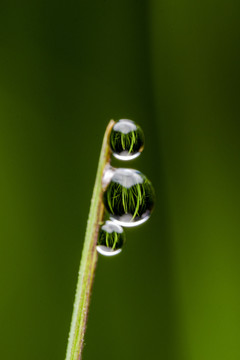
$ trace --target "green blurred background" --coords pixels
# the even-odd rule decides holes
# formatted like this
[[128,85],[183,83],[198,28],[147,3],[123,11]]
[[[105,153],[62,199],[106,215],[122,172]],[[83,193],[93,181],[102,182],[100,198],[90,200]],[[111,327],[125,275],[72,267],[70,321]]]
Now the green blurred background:
[[10,1],[2,0],[0,6],[0,240],[0,353],[0,359],[37,360],[64,360],[78,270],[92,191],[103,134],[109,119],[130,118],[139,123],[145,132],[146,144],[142,157],[125,165],[142,170],[153,182],[158,197],[153,217],[141,227],[127,230],[127,243],[121,255],[111,259],[99,257],[92,298],[84,351],[84,360],[103,359],[236,360],[240,358],[240,235],[239,217],[240,203],[239,135],[240,55],[240,4],[237,0],[157,1],[120,0],[116,1]]

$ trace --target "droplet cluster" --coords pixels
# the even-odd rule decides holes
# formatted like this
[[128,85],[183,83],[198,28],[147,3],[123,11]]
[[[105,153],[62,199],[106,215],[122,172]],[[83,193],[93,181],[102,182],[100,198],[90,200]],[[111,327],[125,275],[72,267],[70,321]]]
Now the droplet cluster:
[[[130,227],[137,226],[148,220],[152,212],[154,206],[155,196],[153,187],[151,183],[144,174],[137,170],[128,168],[119,168],[115,169],[111,167],[110,177],[109,175],[107,184],[104,183],[103,202],[108,213],[111,221],[108,220],[100,229],[97,245],[97,251],[106,256],[116,255],[120,253],[125,242],[125,234],[122,227]],[[121,119],[114,125],[110,135],[110,146],[115,157],[121,160],[130,160],[138,157],[143,149],[144,141],[144,135],[142,129],[131,120]]]

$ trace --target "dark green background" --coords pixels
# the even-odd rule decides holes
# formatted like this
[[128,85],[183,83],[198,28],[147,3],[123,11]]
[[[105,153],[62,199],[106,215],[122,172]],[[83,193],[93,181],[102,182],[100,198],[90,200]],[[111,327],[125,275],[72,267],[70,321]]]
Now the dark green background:
[[141,157],[127,164],[144,172],[153,182],[158,197],[153,217],[141,227],[127,230],[127,243],[123,253],[115,258],[99,258],[84,349],[84,360],[160,359],[179,360],[240,360],[240,232],[239,219],[240,199],[239,182],[240,78],[239,74],[240,4],[238,0],[157,1],[122,0],[116,1],[12,1],[2,0],[0,6],[0,243],[0,358],[6,360],[64,360],[78,270],[89,207],[103,133],[110,118],[130,118],[139,123],[145,132],[146,146]]

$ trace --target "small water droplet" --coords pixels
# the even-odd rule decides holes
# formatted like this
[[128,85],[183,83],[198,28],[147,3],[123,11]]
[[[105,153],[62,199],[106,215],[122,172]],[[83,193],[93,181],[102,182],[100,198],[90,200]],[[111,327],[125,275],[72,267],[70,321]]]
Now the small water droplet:
[[107,186],[110,182],[113,175],[115,171],[115,167],[114,169],[111,165],[107,164],[104,169],[102,179],[102,186],[103,190],[105,190]]
[[113,154],[117,159],[124,160],[131,160],[139,156],[144,146],[144,135],[142,129],[136,123],[131,120],[125,119],[120,119],[113,127],[110,136],[110,146],[113,152]]
[[124,231],[121,226],[120,226],[116,224],[111,221],[106,221],[106,223],[100,228],[98,240],[97,245],[97,251],[101,254],[107,256],[111,256],[119,254],[122,250],[122,248],[125,242],[125,235]]
[[155,196],[153,187],[151,183],[144,174],[137,170],[120,168],[115,170],[110,182],[104,192],[103,197],[105,207],[110,214],[111,220],[122,226],[129,227],[137,226],[147,221],[151,214],[153,209]]

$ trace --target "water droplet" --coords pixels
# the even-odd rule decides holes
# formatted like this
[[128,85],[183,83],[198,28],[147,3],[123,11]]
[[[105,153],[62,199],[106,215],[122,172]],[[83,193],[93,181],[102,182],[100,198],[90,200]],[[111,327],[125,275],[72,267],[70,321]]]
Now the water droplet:
[[117,159],[124,160],[131,160],[139,156],[144,146],[144,135],[142,130],[139,125],[132,121],[127,119],[121,119],[114,125],[110,135],[110,146],[113,152],[113,154]]
[[101,254],[107,256],[111,256],[119,254],[122,250],[122,248],[125,242],[125,235],[124,231],[121,226],[120,226],[116,224],[111,221],[106,221],[106,222],[101,228],[99,232],[99,236],[97,244],[97,251]]
[[103,198],[105,206],[110,215],[111,220],[125,227],[131,227],[139,225],[145,222],[150,216],[153,209],[155,196],[153,187],[150,181],[146,178],[147,177],[138,170],[120,168],[115,170],[110,182],[104,192]]
[[102,186],[103,190],[105,190],[107,186],[110,182],[115,170],[116,169],[111,166],[112,165],[107,164],[104,169],[102,179]]

